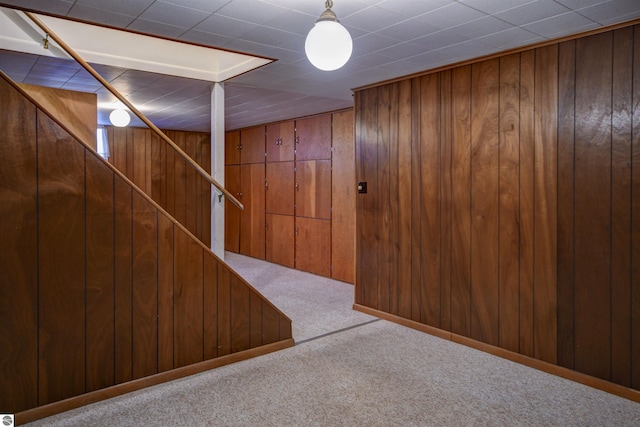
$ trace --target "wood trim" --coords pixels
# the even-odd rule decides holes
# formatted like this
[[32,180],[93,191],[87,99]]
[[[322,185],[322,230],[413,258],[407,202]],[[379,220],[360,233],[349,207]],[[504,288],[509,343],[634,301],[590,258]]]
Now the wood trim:
[[274,343],[205,361],[131,381],[104,389],[84,394],[15,414],[16,425],[26,423],[111,398],[152,386],[164,383],[234,363],[295,346],[294,339],[286,339]]
[[545,41],[526,46],[506,50],[458,62],[451,64],[447,64],[439,67],[402,76],[358,87],[351,89],[355,92],[405,80],[423,76],[468,65],[471,65],[480,62],[505,56],[516,53],[520,53],[551,45],[560,43],[619,29],[638,24],[640,24],[640,18],[575,34]]
[[640,403],[640,391],[626,387],[543,361],[488,344],[484,343],[459,335],[390,314],[358,304],[354,304],[352,309],[367,314],[404,326],[487,353],[566,379],[636,402]]

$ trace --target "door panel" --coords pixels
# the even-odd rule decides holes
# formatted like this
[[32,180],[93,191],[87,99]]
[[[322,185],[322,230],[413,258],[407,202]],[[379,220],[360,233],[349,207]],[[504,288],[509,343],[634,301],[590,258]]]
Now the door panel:
[[240,164],[240,155],[241,153],[239,148],[240,144],[240,131],[230,131],[225,133],[225,165],[236,164]]
[[240,237],[240,253],[249,256],[261,259],[265,258],[265,163],[255,163],[257,164],[241,165],[241,179],[244,209],[241,214]]
[[296,160],[327,159],[331,159],[331,114],[308,118],[296,121]]
[[266,158],[266,162],[289,161],[294,160],[294,121],[288,121],[286,122],[278,123],[267,126],[266,149],[267,156]]
[[[225,250],[230,251],[235,253],[239,253],[240,243],[240,221],[241,211],[229,201],[225,199]],[[242,202],[242,197],[240,177],[240,166],[225,166],[225,185],[228,191]]]
[[266,212],[271,213],[287,215],[294,215],[294,162],[279,162],[275,163],[266,163],[266,180],[267,184],[266,191]]
[[321,275],[326,277],[330,277],[331,271],[331,225],[330,220],[306,218],[296,218],[296,254],[295,265],[297,269]]
[[266,260],[272,262],[292,268],[294,267],[294,217],[287,215],[266,214]]
[[296,180],[297,184],[296,197],[296,215],[303,217],[331,219],[331,160],[312,160],[310,161],[301,161],[296,162]]
[[251,128],[240,130],[240,141],[242,146],[241,155],[241,163],[243,164],[260,163],[265,161],[265,126],[260,126]]

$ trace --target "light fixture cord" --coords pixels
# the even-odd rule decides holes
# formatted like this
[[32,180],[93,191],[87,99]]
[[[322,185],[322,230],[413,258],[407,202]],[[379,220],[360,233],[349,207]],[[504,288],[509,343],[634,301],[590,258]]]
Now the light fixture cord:
[[333,1],[331,0],[326,0],[325,5],[326,9],[331,9],[333,6]]

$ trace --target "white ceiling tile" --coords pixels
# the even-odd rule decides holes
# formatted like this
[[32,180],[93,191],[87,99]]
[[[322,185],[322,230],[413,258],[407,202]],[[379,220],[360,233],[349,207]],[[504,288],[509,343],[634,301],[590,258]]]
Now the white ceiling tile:
[[304,36],[263,26],[259,26],[242,36],[243,40],[272,46],[279,47],[288,43],[295,39],[300,39],[304,40]]
[[197,30],[232,38],[239,38],[244,34],[257,28],[257,24],[228,17],[223,16],[217,15],[212,15],[204,20],[193,28]]
[[622,17],[626,20],[635,17],[640,17],[640,1],[636,0],[610,0],[610,1],[592,6],[579,9],[578,12],[583,15],[599,23],[603,24],[611,22]]
[[99,9],[83,5],[75,4],[68,14],[69,17],[85,21],[108,25],[122,28],[126,28],[135,18],[135,15],[128,15]]
[[486,14],[460,3],[453,3],[425,14],[421,16],[427,24],[440,28],[445,29],[457,26],[480,18],[486,16]]
[[395,25],[378,30],[376,32],[382,35],[394,38],[398,40],[410,40],[427,35],[440,30],[440,28],[435,26],[430,25],[423,20],[420,15],[417,17],[403,21]]
[[345,18],[339,18],[342,24],[348,26],[357,28],[368,31],[375,31],[398,23],[406,20],[406,17],[387,10],[386,10],[373,6],[352,14]]
[[527,25],[521,26],[526,30],[544,37],[547,38],[554,38],[577,32],[585,31],[589,29],[598,27],[598,25],[591,20],[575,12],[567,13],[542,20]]
[[306,36],[314,25],[317,18],[315,18],[297,11],[291,10],[285,10],[276,18],[265,22],[263,25],[269,27]]
[[411,18],[437,9],[447,5],[455,3],[455,0],[431,0],[427,1],[405,0],[385,0],[375,5],[377,7],[398,13],[408,18]]
[[150,7],[155,0],[111,0],[107,1],[103,0],[75,0],[75,6],[88,6],[97,9],[133,16],[137,16]]
[[511,9],[515,7],[522,6],[535,0],[459,0],[460,2],[473,8],[491,15]]
[[142,19],[168,24],[179,27],[187,27],[189,28],[199,23],[209,16],[209,13],[204,11],[188,7],[179,6],[174,4],[168,3],[161,1],[156,1],[138,17]]
[[353,56],[359,56],[368,53],[375,52],[380,50],[400,43],[397,39],[390,38],[377,33],[370,33],[358,38],[353,41]]
[[163,0],[164,2],[180,6],[182,6],[200,10],[208,12],[214,12],[216,11],[229,2],[229,0]]
[[477,39],[480,43],[502,50],[513,48],[532,43],[542,40],[542,37],[538,35],[519,27],[515,27],[488,35]]
[[481,37],[514,27],[510,24],[491,16],[485,16],[485,17],[472,21],[466,24],[454,28],[460,35],[469,39]]
[[67,14],[75,2],[71,0],[50,1],[50,0],[3,0],[4,4],[28,8],[53,14],[62,15]]
[[575,10],[586,7],[602,3],[605,3],[609,0],[555,0],[559,3],[573,10]]
[[498,18],[515,25],[519,26],[569,12],[569,9],[559,4],[552,0],[537,0],[537,1],[502,12],[495,15]]
[[258,1],[252,0],[234,0],[229,2],[215,13],[220,15],[258,24],[263,24],[274,19],[285,12],[285,9]]
[[155,35],[162,35],[171,38],[176,39],[188,30],[187,28],[175,26],[168,24],[137,18],[126,28],[143,33]]
[[196,43],[208,46],[219,47],[224,47],[228,44],[233,41],[233,38],[227,37],[217,34],[212,34],[207,32],[195,30],[190,30],[180,36],[180,40]]

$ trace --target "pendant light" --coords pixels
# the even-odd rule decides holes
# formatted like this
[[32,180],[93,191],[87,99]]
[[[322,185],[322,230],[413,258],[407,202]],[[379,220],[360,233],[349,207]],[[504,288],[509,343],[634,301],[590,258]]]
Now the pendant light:
[[325,4],[326,9],[322,14],[308,34],[305,43],[305,51],[309,60],[316,68],[326,71],[331,71],[341,68],[349,59],[351,55],[353,47],[353,43],[350,35],[346,28],[340,24],[335,14],[331,9],[333,2],[332,0],[327,0]]
[[111,122],[114,126],[120,127],[124,127],[128,125],[130,121],[130,115],[126,110],[122,109],[114,109],[110,114],[109,118]]

